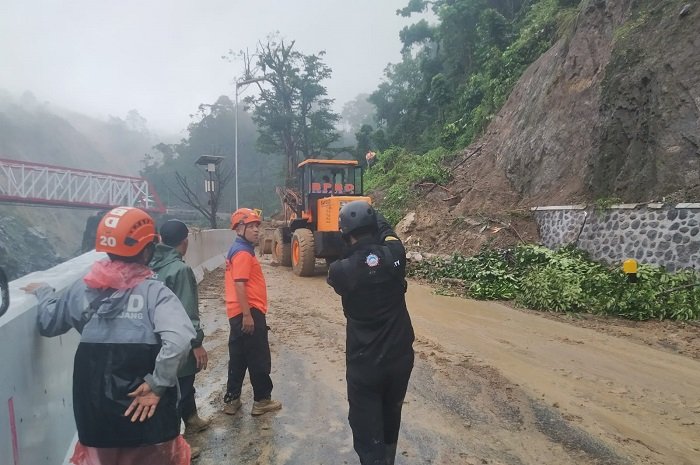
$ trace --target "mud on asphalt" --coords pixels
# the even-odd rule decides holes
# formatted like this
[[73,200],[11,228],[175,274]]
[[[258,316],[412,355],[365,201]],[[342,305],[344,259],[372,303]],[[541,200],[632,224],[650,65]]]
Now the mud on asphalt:
[[[352,447],[352,437],[347,421],[344,363],[344,321],[339,298],[325,283],[325,271],[319,261],[317,277],[297,278],[289,270],[263,261],[263,269],[268,283],[270,340],[273,360],[273,397],[282,401],[284,406],[280,412],[257,417],[251,417],[252,395],[248,380],[244,385],[242,409],[234,417],[221,413],[226,380],[228,324],[223,301],[223,271],[219,269],[207,274],[200,286],[200,307],[210,361],[208,370],[197,376],[197,401],[201,415],[212,419],[212,428],[187,440],[203,449],[201,456],[194,464],[205,465],[225,463],[246,464],[359,464]],[[450,352],[434,338],[417,332],[415,366],[405,402],[396,464],[458,465],[601,464],[665,463],[648,458],[632,457],[612,443],[579,427],[579,418],[563,411],[544,397],[537,397],[507,379],[497,370],[469,351]]]

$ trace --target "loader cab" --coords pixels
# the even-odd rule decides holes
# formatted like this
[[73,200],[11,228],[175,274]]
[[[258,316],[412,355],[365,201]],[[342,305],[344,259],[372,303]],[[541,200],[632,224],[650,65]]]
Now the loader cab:
[[302,200],[302,210],[311,213],[310,217],[313,224],[317,226],[319,217],[318,202],[322,198],[335,196],[342,197],[347,196],[354,197],[363,195],[363,177],[362,168],[356,160],[326,160],[308,159],[299,164],[299,188]]

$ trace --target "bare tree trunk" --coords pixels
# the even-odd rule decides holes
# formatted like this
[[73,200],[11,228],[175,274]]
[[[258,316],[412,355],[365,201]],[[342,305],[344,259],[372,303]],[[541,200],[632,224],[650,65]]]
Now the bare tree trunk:
[[181,192],[179,193],[171,191],[176,198],[183,203],[190,206],[201,213],[208,221],[211,228],[218,229],[217,216],[221,195],[223,189],[231,179],[234,172],[232,169],[222,175],[222,170],[215,171],[214,189],[213,194],[208,194],[209,197],[205,204],[201,201],[196,193],[189,185],[187,178],[183,176],[178,172],[175,173],[177,182]]

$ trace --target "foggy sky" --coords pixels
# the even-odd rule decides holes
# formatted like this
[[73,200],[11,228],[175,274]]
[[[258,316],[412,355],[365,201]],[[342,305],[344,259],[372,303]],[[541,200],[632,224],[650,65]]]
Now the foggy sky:
[[249,1],[225,0],[3,0],[0,6],[0,87],[16,95],[29,90],[40,100],[92,115],[105,117],[109,114],[123,118],[128,110],[135,108],[147,119],[150,128],[163,132],[179,132],[186,127],[198,104],[212,102],[221,94],[234,95],[232,81],[242,65],[220,59],[229,50],[254,49],[258,40],[264,40],[269,33],[279,31],[284,38],[297,40],[297,49],[308,54],[326,50],[325,62],[333,69],[333,80],[327,82],[330,97],[336,99],[336,110],[360,93],[373,91],[380,81],[387,63],[399,61],[401,45],[398,36],[399,29],[416,20],[397,17],[394,10],[406,6],[409,0],[263,0]]

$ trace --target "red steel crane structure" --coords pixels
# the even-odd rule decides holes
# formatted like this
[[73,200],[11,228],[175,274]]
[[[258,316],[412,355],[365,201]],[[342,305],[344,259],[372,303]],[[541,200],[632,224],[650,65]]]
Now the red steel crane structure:
[[153,212],[162,213],[167,211],[155,191],[146,179],[85,170],[68,168],[29,162],[0,159],[0,202],[97,209],[106,209],[118,206],[130,206]]

